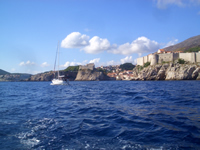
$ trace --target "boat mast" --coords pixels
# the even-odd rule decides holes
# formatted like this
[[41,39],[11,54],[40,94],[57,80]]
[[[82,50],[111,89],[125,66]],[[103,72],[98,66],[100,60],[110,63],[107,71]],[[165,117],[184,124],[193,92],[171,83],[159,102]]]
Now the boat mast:
[[57,46],[55,59],[54,68],[54,77],[55,79],[56,68],[57,56],[58,50],[58,46]]
[[57,51],[58,55],[57,53],[58,57],[58,80],[60,75],[59,72],[59,40],[58,42],[58,53]]

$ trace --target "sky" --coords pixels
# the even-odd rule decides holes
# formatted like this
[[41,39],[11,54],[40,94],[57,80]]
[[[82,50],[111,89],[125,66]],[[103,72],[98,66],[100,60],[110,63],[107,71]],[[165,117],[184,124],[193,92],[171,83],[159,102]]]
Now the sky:
[[13,73],[26,73],[35,74],[55,69],[54,65],[57,47],[58,44],[60,48],[59,68],[64,69],[70,66],[81,65],[85,65],[89,63],[94,63],[95,67],[113,65],[119,65],[127,62],[137,64],[137,58],[153,53],[162,48],[176,44],[196,35],[200,35],[200,0],[0,0],[0,69]]

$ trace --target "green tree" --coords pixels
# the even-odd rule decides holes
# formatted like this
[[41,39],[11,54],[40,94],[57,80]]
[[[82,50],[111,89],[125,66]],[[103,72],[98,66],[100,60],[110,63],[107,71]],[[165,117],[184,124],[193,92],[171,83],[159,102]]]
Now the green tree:
[[79,70],[79,66],[70,66],[64,70],[65,72],[69,71],[73,71],[74,72]]
[[146,62],[144,65],[144,67],[146,67],[150,65],[150,62]]
[[184,59],[180,59],[179,57],[178,62],[180,64],[184,64],[185,62],[185,60]]
[[131,70],[136,66],[131,63],[123,63],[125,64],[121,64],[120,67],[122,70]]

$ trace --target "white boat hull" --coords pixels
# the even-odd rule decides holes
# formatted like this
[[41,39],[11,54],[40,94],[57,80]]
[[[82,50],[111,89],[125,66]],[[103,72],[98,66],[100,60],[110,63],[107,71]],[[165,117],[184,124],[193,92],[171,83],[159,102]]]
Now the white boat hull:
[[62,80],[58,79],[53,79],[51,85],[64,85],[66,83]]

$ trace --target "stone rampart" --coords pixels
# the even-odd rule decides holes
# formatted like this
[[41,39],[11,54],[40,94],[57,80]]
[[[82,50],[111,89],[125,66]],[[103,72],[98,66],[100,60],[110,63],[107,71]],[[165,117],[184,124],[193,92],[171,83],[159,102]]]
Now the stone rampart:
[[138,58],[137,60],[137,64],[142,66],[147,62],[151,62],[153,55],[151,54],[143,57]]
[[144,64],[144,58],[142,57],[138,58],[137,59],[137,65],[143,66]]
[[196,62],[200,62],[200,53],[196,53]]
[[200,62],[200,53],[163,53],[161,54],[151,54],[147,56],[141,57],[137,59],[137,65],[139,65],[143,66],[146,62],[150,62],[151,65],[155,65],[159,63],[166,62],[173,62],[173,61],[178,59],[180,58],[186,60],[184,61],[188,61],[192,63],[199,62]]
[[94,70],[95,66],[94,63],[89,63],[91,64],[88,64],[84,66],[79,66],[79,70],[84,70],[89,69],[90,70]]

